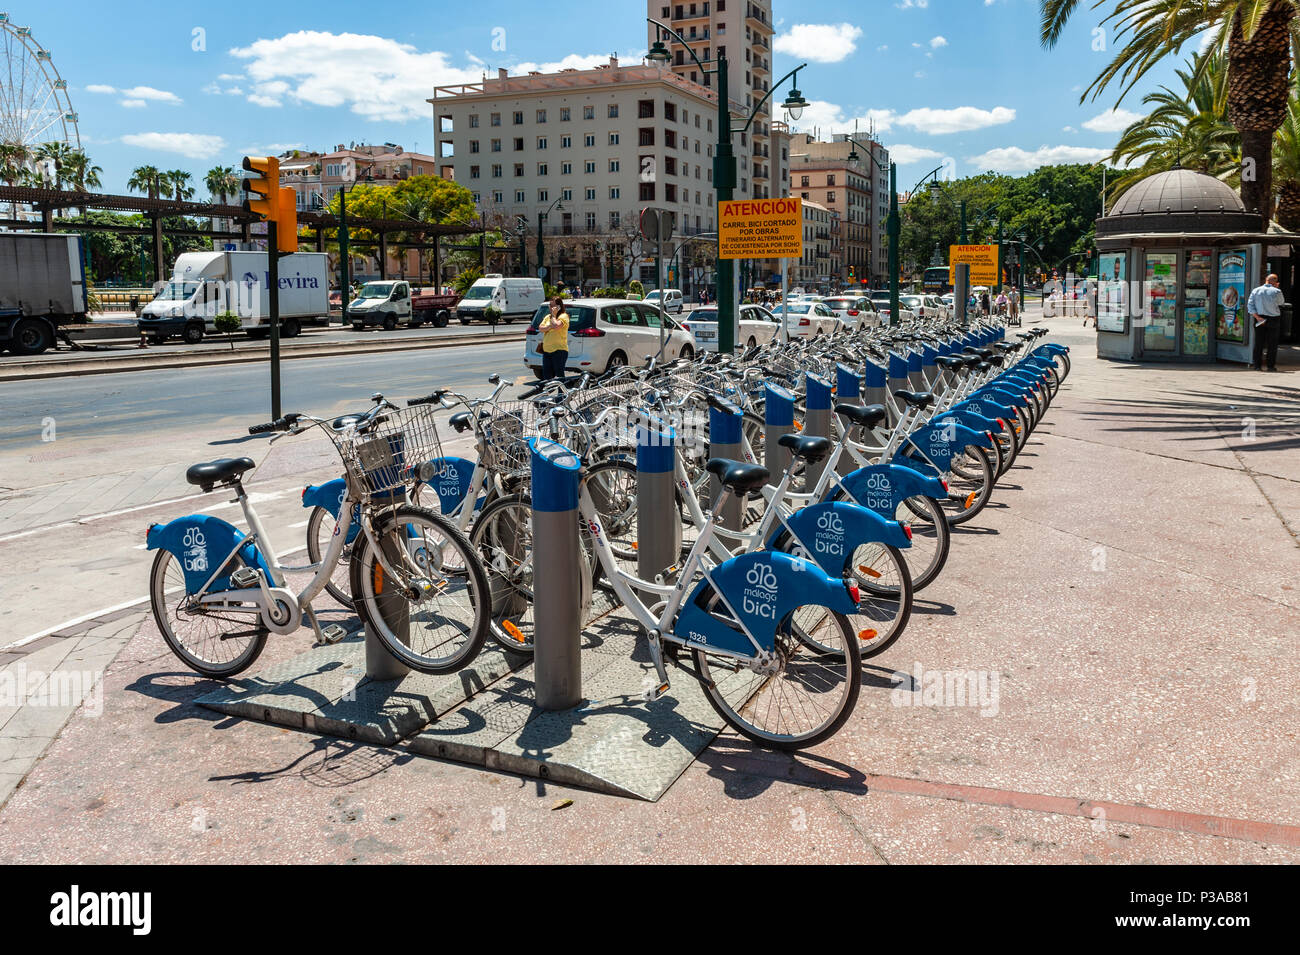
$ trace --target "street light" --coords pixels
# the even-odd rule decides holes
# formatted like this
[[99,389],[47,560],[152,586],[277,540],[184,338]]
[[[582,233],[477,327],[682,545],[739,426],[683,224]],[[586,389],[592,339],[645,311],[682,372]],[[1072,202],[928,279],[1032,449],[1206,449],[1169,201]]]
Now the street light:
[[[665,35],[680,42],[703,76],[713,75],[717,77],[715,87],[718,103],[717,123],[718,137],[714,150],[713,183],[719,205],[732,200],[737,179],[736,161],[731,143],[732,129],[729,101],[727,59],[723,54],[717,55],[714,69],[706,68],[684,37],[660,21],[647,17],[647,22],[656,26],[656,38],[645,58],[664,66],[672,62],[672,56],[663,39]],[[719,258],[717,262],[718,310],[718,353],[728,354],[734,352],[737,313],[735,260]],[[797,120],[808,102],[797,88],[797,74],[807,63],[800,65],[772,84],[764,96],[753,108],[740,132],[747,132],[764,104],[786,80],[793,78],[791,91],[782,105]]]
[[539,277],[546,278],[540,275],[540,271],[544,266],[544,253],[543,224],[548,217],[551,211],[556,210],[564,211],[561,197],[551,203],[547,210],[538,214],[537,254],[539,271]]

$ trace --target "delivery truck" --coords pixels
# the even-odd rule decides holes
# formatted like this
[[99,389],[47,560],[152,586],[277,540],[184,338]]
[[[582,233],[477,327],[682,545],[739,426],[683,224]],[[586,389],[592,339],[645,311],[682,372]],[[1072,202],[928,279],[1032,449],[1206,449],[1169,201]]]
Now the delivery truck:
[[[215,316],[228,311],[239,315],[243,331],[251,338],[264,338],[269,332],[269,272],[266,252],[254,251],[187,252],[178,256],[170,279],[143,310],[138,322],[140,332],[159,344],[175,334],[188,343],[200,343],[205,333],[216,333]],[[296,337],[304,323],[329,323],[327,256],[323,253],[296,253],[279,259],[279,316],[282,336]]]
[[19,355],[36,355],[52,346],[63,325],[84,320],[87,309],[87,294],[82,237],[75,235],[28,233],[0,233],[0,352],[7,349]]

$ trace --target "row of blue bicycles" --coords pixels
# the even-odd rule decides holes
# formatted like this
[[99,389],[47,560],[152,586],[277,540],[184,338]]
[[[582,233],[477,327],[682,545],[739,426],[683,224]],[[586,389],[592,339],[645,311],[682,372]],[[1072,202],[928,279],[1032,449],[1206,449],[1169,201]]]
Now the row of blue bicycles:
[[[193,671],[219,679],[236,675],[257,659],[269,635],[310,629],[317,644],[339,641],[348,628],[321,624],[312,605],[323,593],[356,612],[363,626],[404,665],[426,673],[451,673],[471,663],[490,639],[514,654],[531,654],[535,646],[534,568],[548,556],[533,549],[532,465],[537,452],[559,445],[581,465],[577,520],[581,549],[573,575],[589,619],[609,611],[631,616],[645,636],[656,677],[649,699],[670,692],[669,669],[694,677],[725,722],[764,747],[794,750],[824,741],[844,724],[858,699],[863,661],[896,643],[908,627],[914,594],[938,580],[949,558],[952,530],[985,509],[1071,370],[1068,349],[1042,340],[1044,328],[1012,333],[995,321],[969,327],[921,323],[761,345],[734,356],[709,355],[517,387],[493,375],[487,393],[473,396],[442,389],[399,405],[378,394],[354,413],[324,419],[300,412],[248,429],[277,439],[316,430],[326,435],[339,453],[341,476],[304,489],[308,565],[285,565],[242,484],[252,459],[224,459],[191,466],[187,479],[204,490],[229,489],[243,510],[247,531],[212,515],[192,515],[149,527],[151,609],[168,645]],[[672,474],[673,500],[655,509],[656,527],[672,536],[665,565],[648,568],[638,538],[650,515],[640,513],[638,454]],[[442,437],[455,433],[472,452],[448,454]]]

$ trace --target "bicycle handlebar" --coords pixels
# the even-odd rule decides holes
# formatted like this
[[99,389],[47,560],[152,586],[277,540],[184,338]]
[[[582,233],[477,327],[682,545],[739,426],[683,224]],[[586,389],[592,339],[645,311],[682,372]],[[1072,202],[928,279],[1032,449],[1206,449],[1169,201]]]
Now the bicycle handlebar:
[[302,415],[298,413],[291,413],[269,422],[248,427],[248,434],[253,435],[290,430]]

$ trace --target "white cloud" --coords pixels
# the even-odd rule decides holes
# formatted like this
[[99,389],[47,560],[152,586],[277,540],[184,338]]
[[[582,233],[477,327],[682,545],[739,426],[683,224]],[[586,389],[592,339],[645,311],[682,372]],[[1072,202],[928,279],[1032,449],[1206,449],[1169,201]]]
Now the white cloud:
[[888,50],[889,48],[887,44],[883,44],[876,47],[876,52],[883,52]]
[[[280,107],[286,102],[328,107],[346,107],[353,113],[370,120],[400,122],[430,118],[429,98],[435,86],[480,81],[483,71],[481,66],[455,66],[442,51],[421,52],[415,46],[377,35],[300,30],[274,39],[259,39],[248,46],[230,50],[233,56],[247,62],[244,70],[248,102],[265,107]],[[589,69],[609,61],[607,55],[570,55],[551,63],[518,63],[509,66],[512,73],[532,71],[551,72],[566,68]],[[643,51],[630,55],[638,61]]]
[[920,108],[909,111],[898,118],[898,123],[915,129],[921,132],[937,135],[971,131],[1009,123],[1016,119],[1016,110],[1000,106],[988,110],[966,106],[949,109]]
[[896,114],[890,110],[871,110],[855,115],[848,115],[842,106],[821,100],[812,100],[804,110],[798,122],[793,124],[798,131],[810,131],[815,127],[824,134],[836,132],[852,132],[856,120],[861,135],[865,136],[872,127],[873,122],[876,132],[886,132],[896,120]]
[[124,97],[120,105],[127,108],[141,108],[152,102],[170,105],[181,105],[183,101],[180,97],[173,93],[147,86],[138,86],[120,90],[112,86],[101,84],[91,84],[86,87],[87,92],[99,94],[120,94]]
[[941,153],[927,148],[903,144],[888,146],[890,157],[894,162],[904,165],[926,161],[931,161],[943,158]]
[[923,9],[927,8],[930,0],[901,0],[903,1],[894,5],[900,9],[916,8]]
[[1063,131],[1069,133],[1075,133],[1078,131],[1072,126],[1068,125],[1063,127]]
[[855,51],[857,39],[863,34],[861,28],[845,22],[837,24],[794,24],[788,33],[778,36],[773,43],[773,48],[778,52],[817,62],[830,63],[842,61]]
[[87,92],[98,94],[112,94],[116,92],[115,87],[102,84],[91,84],[85,87]]
[[914,78],[920,79],[925,78],[926,74],[924,71],[917,70],[914,74]]
[[1083,128],[1094,132],[1105,133],[1121,132],[1136,121],[1142,118],[1144,114],[1139,113],[1120,108],[1114,108],[1098,115],[1082,123]]
[[120,102],[121,106],[125,108],[144,108],[148,105],[146,101],[142,99],[125,99]]
[[145,132],[121,136],[122,143],[150,150],[177,153],[192,159],[207,159],[220,153],[225,147],[225,141],[221,136],[207,134],[185,133]]
[[1032,171],[1040,166],[1075,163],[1095,163],[1109,156],[1112,150],[1063,145],[1053,146],[1043,145],[1032,152],[1018,147],[1005,147],[993,149],[977,156],[969,157],[969,162],[981,170],[988,170],[1005,173]]
[[944,36],[939,35],[932,38],[929,42],[932,49],[944,47],[948,46],[948,41]]

